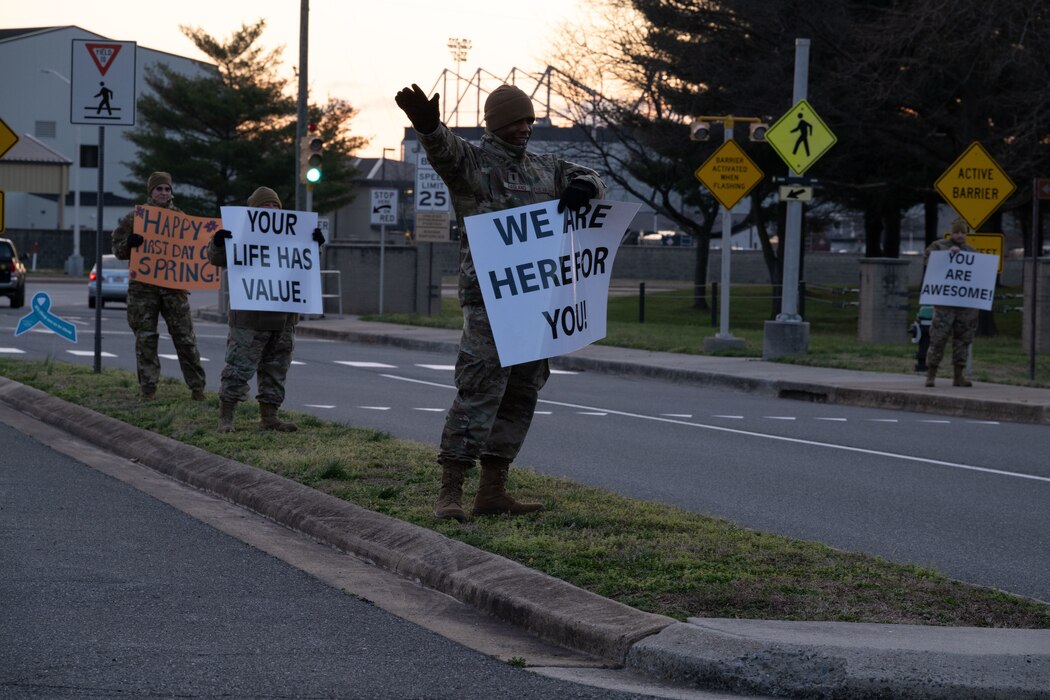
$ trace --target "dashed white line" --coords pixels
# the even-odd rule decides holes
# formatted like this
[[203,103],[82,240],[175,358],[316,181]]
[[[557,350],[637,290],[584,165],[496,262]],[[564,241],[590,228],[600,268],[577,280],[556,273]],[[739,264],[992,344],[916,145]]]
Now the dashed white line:
[[834,417],[815,417],[814,420],[823,421],[843,422],[847,422],[848,418]]
[[[1050,477],[1027,474],[925,458],[917,456],[822,442],[784,436],[765,434],[751,431],[657,416],[652,416],[610,409],[603,411],[607,414],[697,428],[707,430],[757,438],[889,458],[957,469],[1050,483]],[[604,409],[564,402],[540,399],[539,403],[577,410],[598,411]],[[394,375],[385,374],[381,376],[395,380],[449,389],[456,387],[443,384]],[[735,419],[743,416],[727,416]]]
[[764,416],[764,418],[772,420],[794,421],[798,419],[793,416]]
[[716,414],[711,417],[717,418],[739,420],[743,420],[745,416],[739,415],[734,415]]
[[418,362],[415,366],[426,369],[441,371],[454,371],[456,365],[449,365],[441,364],[443,365],[433,364],[418,364]]
[[25,351],[18,348],[11,348],[5,347],[0,349],[0,354],[25,354]]
[[691,418],[694,416],[691,414],[683,414],[665,413],[659,415],[673,418]]
[[304,406],[309,408],[328,409],[332,409],[336,408],[336,405],[309,404],[305,404]]
[[869,418],[864,420],[871,422],[892,423],[899,423],[899,419],[885,419],[873,418]]
[[577,412],[579,415],[600,416],[605,416],[609,414],[607,412],[597,411],[579,411]]
[[932,419],[918,419],[918,422],[923,423],[946,424],[950,424],[951,422],[950,420]]
[[335,363],[357,368],[376,368],[391,369],[398,368],[394,365],[375,362],[353,361],[335,361]]
[[[94,351],[78,350],[66,350],[66,352],[75,356],[82,357],[92,357],[95,355]],[[100,354],[101,357],[115,358],[117,355],[103,351]]]
[[392,407],[387,406],[358,406],[358,408],[366,410],[387,411]]
[[414,407],[413,410],[427,412],[443,412],[447,410],[443,408],[419,407]]

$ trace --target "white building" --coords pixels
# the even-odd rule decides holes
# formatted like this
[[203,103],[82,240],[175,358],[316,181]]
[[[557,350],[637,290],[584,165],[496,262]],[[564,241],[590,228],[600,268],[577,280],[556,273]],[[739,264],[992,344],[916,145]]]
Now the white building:
[[[72,230],[78,223],[81,230],[96,231],[99,151],[99,128],[91,125],[72,125],[70,119],[72,40],[135,41],[135,37],[106,37],[75,26],[0,29],[0,117],[22,141],[39,144],[64,157],[74,165],[68,168],[67,193],[60,207],[58,191],[42,192],[32,178],[20,177],[27,162],[0,158],[2,188],[5,193],[5,222],[8,229]],[[103,184],[103,230],[112,230],[121,216],[146,196],[144,182],[141,189],[129,192],[120,183],[130,177],[126,164],[136,159],[136,147],[125,137],[131,126],[105,126]],[[210,64],[137,45],[136,94],[139,99],[149,91],[144,78],[152,66],[163,64],[181,74],[198,75],[215,68]],[[78,189],[80,194],[78,216],[74,212]],[[63,167],[52,161],[49,167]]]

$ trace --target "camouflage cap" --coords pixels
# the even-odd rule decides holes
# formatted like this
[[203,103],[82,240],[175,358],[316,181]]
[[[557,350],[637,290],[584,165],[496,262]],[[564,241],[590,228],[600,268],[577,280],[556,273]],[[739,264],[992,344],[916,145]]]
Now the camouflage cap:
[[161,171],[156,171],[150,175],[147,181],[147,194],[151,195],[153,191],[157,186],[167,184],[170,188],[173,184],[172,178],[169,173]]

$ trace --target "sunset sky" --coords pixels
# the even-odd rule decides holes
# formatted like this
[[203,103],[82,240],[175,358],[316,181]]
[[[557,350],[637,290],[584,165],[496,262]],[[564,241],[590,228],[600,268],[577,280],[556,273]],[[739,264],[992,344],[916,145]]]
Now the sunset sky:
[[[372,138],[360,155],[379,156],[384,147],[397,148],[407,120],[392,100],[398,89],[415,81],[428,91],[444,70],[456,67],[446,43],[452,37],[471,39],[472,47],[460,70],[464,76],[480,68],[503,78],[514,68],[540,73],[546,66],[560,28],[585,6],[586,0],[531,0],[517,3],[474,0],[444,0],[435,3],[422,0],[310,0],[308,76],[314,101],[323,103],[330,96],[345,99],[360,111],[351,128],[354,134]],[[134,41],[144,47],[198,59],[205,58],[179,30],[179,25],[197,26],[216,38],[225,39],[243,24],[265,18],[268,24],[261,41],[267,48],[285,47],[280,72],[294,81],[293,67],[298,63],[300,2],[296,0],[257,0],[251,3],[192,0],[165,4],[123,0],[37,0],[33,2],[6,2],[0,21],[2,28],[74,25],[119,41]]]

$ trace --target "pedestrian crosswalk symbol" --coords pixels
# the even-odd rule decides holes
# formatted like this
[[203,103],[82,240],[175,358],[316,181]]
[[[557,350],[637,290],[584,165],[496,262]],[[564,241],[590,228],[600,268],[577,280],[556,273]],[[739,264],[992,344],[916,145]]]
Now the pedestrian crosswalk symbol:
[[765,139],[795,174],[802,174],[826,153],[838,140],[805,99],[801,100],[770,127],[766,133]]

